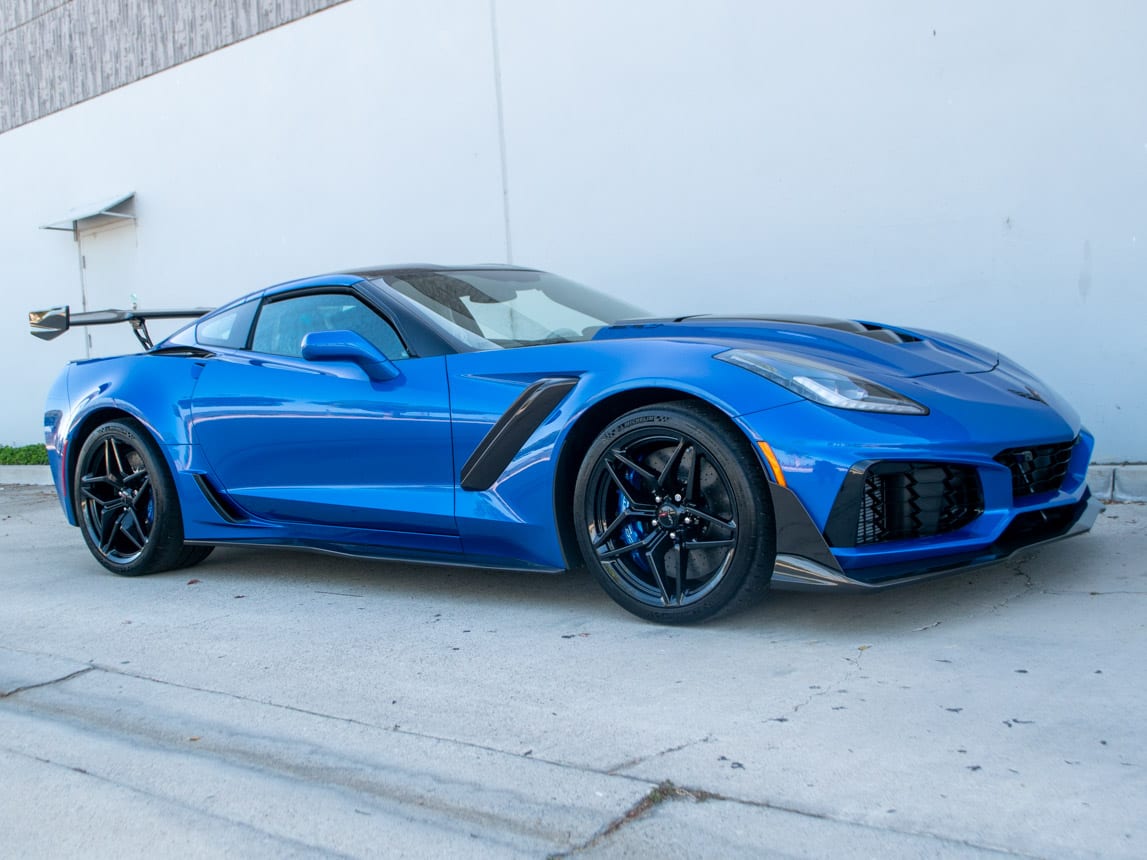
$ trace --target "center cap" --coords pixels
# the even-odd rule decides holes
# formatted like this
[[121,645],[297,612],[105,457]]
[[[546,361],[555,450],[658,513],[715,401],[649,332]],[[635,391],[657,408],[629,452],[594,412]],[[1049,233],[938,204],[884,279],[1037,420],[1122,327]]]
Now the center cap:
[[657,513],[657,521],[659,526],[665,529],[672,529],[677,526],[680,518],[681,512],[679,508],[671,504],[666,503],[659,507]]

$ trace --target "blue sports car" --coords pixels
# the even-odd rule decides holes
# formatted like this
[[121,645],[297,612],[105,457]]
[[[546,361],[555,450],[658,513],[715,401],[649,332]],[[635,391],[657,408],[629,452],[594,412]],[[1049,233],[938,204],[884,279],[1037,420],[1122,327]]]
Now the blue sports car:
[[[404,265],[309,278],[260,290],[214,310],[70,312],[66,306],[30,314],[33,333],[49,339],[76,325],[129,322],[146,350],[139,354],[72,362],[48,394],[45,421],[51,467],[62,508],[103,567],[128,576],[193,566],[219,544],[298,547],[351,556],[554,572],[587,565],[610,597],[635,615],[665,623],[691,623],[746,607],[776,587],[870,589],[999,560],[1023,547],[1087,531],[1099,510],[1085,483],[1094,440],[1068,405],[1037,378],[996,352],[952,336],[867,322],[814,317],[708,316],[654,318],[623,302],[543,271],[506,266]],[[147,319],[184,316],[195,320],[157,345],[148,338]]]

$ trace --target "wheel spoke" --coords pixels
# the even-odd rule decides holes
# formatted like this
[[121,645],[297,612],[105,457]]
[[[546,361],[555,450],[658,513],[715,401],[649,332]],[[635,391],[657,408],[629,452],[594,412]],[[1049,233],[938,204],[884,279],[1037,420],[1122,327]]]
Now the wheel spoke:
[[676,579],[676,599],[679,606],[683,604],[685,591],[689,546],[688,542],[682,541],[677,544],[678,556],[678,567]]
[[733,546],[737,543],[735,539],[721,539],[719,540],[691,540],[682,543],[682,546],[689,549],[706,549]]
[[121,454],[121,447],[114,438],[109,439],[115,459],[117,474],[116,476],[119,480],[121,484],[123,483],[128,471],[124,464]]
[[138,535],[142,542],[146,543],[150,532],[150,523],[147,516],[149,499],[140,494],[135,497],[130,506]]
[[88,473],[81,478],[81,483],[86,486],[90,486],[98,484],[107,484],[116,489],[117,483],[111,478],[105,475],[97,475]]
[[[660,568],[659,563],[654,554],[656,550],[665,540],[666,532],[661,531],[653,534],[648,547],[644,553],[645,558],[661,593],[663,605],[668,606],[672,604],[665,583],[665,579]],[[662,552],[661,556],[663,564],[665,553]]]
[[625,498],[631,506],[635,506],[637,503],[633,497],[629,489],[621,478],[617,473],[612,463],[606,461],[605,466],[610,477]]
[[144,535],[138,518],[134,511],[130,510],[120,519],[119,532],[121,534],[135,545],[137,549],[142,549],[146,542],[146,536]]
[[123,507],[128,503],[118,494],[110,500],[105,499],[95,494],[85,487],[81,489],[83,497],[94,505],[98,507],[100,511],[107,509],[117,509]]
[[644,467],[630,459],[625,453],[615,449],[611,453],[612,458],[626,467],[634,471],[654,487],[658,486],[656,475]]
[[635,552],[642,552],[659,543],[665,533],[659,530],[647,535],[640,540],[633,543],[614,548],[598,554],[598,558],[603,561],[610,560]]
[[688,505],[683,508],[685,513],[726,529],[735,532],[737,528],[737,524],[733,519],[725,520],[710,514],[692,505]]
[[124,519],[128,516],[129,512],[127,509],[123,509],[117,515],[113,517],[113,511],[105,511],[102,517],[101,528],[100,550],[106,555],[111,550],[114,539],[117,533],[119,533]]
[[685,469],[685,475],[682,494],[687,505],[696,505],[698,463],[701,455],[695,446],[690,446],[687,464],[683,455],[682,465]]
[[596,549],[606,542],[617,530],[622,524],[628,520],[650,515],[648,512],[635,510],[631,508],[621,512],[593,542],[594,549]]
[[688,439],[682,438],[678,443],[657,479],[657,489],[663,493],[667,486],[676,474],[683,455],[688,445]]

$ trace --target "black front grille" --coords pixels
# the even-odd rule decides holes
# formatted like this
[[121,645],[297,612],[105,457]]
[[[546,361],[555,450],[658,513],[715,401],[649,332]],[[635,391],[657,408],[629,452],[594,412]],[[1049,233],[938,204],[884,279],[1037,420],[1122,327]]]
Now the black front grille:
[[1076,440],[1067,442],[1041,446],[1007,449],[993,458],[1011,470],[1013,495],[1018,498],[1042,493],[1053,492],[1059,489],[1065,477]]
[[951,464],[918,462],[878,462],[868,466],[861,475],[857,470],[846,481],[830,515],[825,534],[830,544],[836,546],[857,546],[889,541],[921,538],[954,531],[966,525],[983,512],[983,498],[978,473],[973,468]]

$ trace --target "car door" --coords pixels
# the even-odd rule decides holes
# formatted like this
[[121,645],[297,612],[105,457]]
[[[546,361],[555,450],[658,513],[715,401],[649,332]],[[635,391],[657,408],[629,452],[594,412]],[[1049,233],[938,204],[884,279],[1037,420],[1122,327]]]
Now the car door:
[[[419,547],[456,550],[449,399],[444,357],[412,357],[389,321],[350,287],[309,288],[263,298],[244,348],[221,348],[205,363],[192,401],[192,441],[206,458],[221,488],[250,515],[269,520],[427,535]],[[302,358],[302,337],[312,332],[353,330],[379,349],[399,369],[396,378],[376,382],[352,361],[310,361]]]

